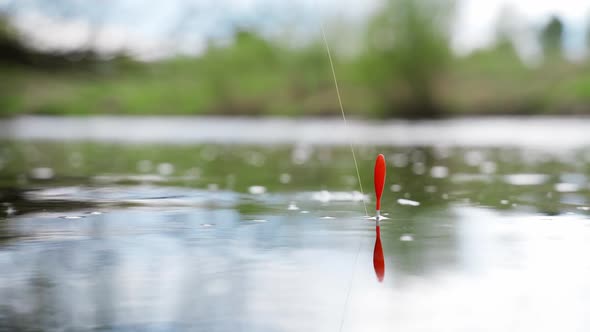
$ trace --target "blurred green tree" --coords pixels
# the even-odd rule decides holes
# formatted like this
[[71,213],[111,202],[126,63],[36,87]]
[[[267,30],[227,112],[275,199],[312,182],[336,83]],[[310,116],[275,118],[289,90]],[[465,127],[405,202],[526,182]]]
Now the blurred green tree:
[[373,88],[381,102],[382,114],[386,116],[400,115],[410,117],[434,117],[441,114],[443,107],[437,98],[437,83],[452,58],[449,46],[451,15],[454,5],[453,0],[389,0],[369,24],[367,39],[369,43],[367,51],[362,61],[366,65],[369,83],[373,83]]
[[20,40],[19,36],[15,30],[11,25],[7,17],[0,13],[0,61],[7,62],[22,62],[26,59],[28,54],[26,48]]
[[564,29],[563,24],[559,17],[553,15],[551,18],[543,28],[540,35],[541,43],[543,48],[544,56],[548,59],[559,57],[561,57],[562,53],[562,49],[563,35]]
[[239,29],[235,32],[232,44],[220,46],[210,44],[205,54],[199,60],[202,75],[207,78],[207,84],[211,90],[216,106],[213,107],[216,113],[225,114],[239,113],[244,114],[258,114],[266,109],[267,98],[264,98],[264,93],[272,83],[280,58],[279,51],[277,47],[254,32],[246,29]]

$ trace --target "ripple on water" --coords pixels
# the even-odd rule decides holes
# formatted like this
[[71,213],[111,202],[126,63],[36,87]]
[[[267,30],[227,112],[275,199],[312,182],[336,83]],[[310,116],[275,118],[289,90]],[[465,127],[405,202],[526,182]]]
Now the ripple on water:
[[61,216],[58,218],[72,220],[80,219],[84,218],[84,216],[70,215],[66,215],[68,216]]
[[444,166],[435,166],[431,168],[430,173],[431,177],[436,178],[445,178],[448,176],[449,172],[448,168]]
[[408,162],[408,157],[406,154],[402,153],[394,153],[390,159],[390,160],[394,166],[395,167],[402,168],[407,166]]
[[503,179],[506,183],[518,186],[526,186],[539,185],[545,183],[549,178],[549,176],[545,174],[529,173],[519,173],[517,174],[513,174],[505,175]]
[[343,201],[341,202],[351,201],[355,202],[362,201],[368,199],[368,197],[357,191],[349,192],[331,192],[325,190],[317,192],[311,192],[311,199],[317,201],[324,202],[324,203],[332,201]]
[[420,204],[419,202],[407,199],[401,198],[397,200],[398,204],[408,206],[419,206]]
[[478,166],[483,162],[485,158],[483,152],[476,150],[470,150],[472,151],[467,151],[464,156],[465,163],[470,166]]
[[54,171],[52,168],[46,167],[37,167],[39,168],[35,168],[30,171],[30,176],[32,179],[39,180],[48,180],[53,178],[54,176]]
[[153,166],[151,161],[149,160],[141,160],[137,162],[137,170],[141,173],[147,173],[151,171],[152,171]]
[[[88,187],[84,186],[74,187],[61,187],[32,190],[25,193],[25,198],[33,202],[47,202],[56,206],[67,205],[74,201],[78,205],[82,203],[95,204],[106,204],[119,206],[128,204],[135,205],[160,207],[167,206],[182,206],[199,207],[213,202],[217,205],[234,204],[239,197],[236,193],[229,191],[217,191],[218,187],[210,187],[210,191],[199,189],[144,185],[138,186]],[[81,213],[87,216],[100,214],[104,213],[105,207],[92,207]]]
[[10,205],[6,205],[6,207],[5,212],[7,216],[11,216],[15,214],[16,214],[17,210],[12,206]]
[[255,151],[251,151],[246,155],[245,160],[245,162],[250,165],[256,167],[261,167],[265,164],[266,160],[266,159],[265,155],[259,152]]
[[410,242],[414,240],[414,238],[412,234],[404,234],[400,236],[400,241],[406,242]]
[[564,182],[555,184],[554,189],[555,187],[555,191],[564,193],[565,192],[575,192],[579,190],[579,185],[572,183],[562,183]]
[[560,175],[561,182],[568,183],[574,183],[580,185],[581,185],[587,182],[587,178],[586,175],[578,173],[564,173]]
[[87,215],[99,215],[103,214],[102,212],[98,211],[89,211],[91,212],[86,212]]
[[310,158],[313,152],[313,148],[311,146],[307,145],[296,145],[292,152],[292,162],[297,165],[302,165],[306,163]]
[[426,171],[426,166],[421,162],[416,162],[412,164],[412,172],[417,175],[423,175]]
[[287,184],[291,182],[291,175],[288,173],[282,173],[279,178],[280,183],[285,184]]
[[480,172],[486,174],[492,174],[496,172],[497,166],[495,162],[489,161],[484,161],[480,166]]
[[428,185],[424,187],[425,191],[426,192],[431,193],[435,193],[437,191],[437,187],[433,185]]
[[157,169],[158,173],[163,176],[169,176],[173,174],[175,170],[173,165],[170,163],[160,163],[159,165],[158,163]]
[[492,177],[488,174],[481,174],[461,173],[456,173],[458,174],[453,174],[451,177],[451,181],[456,183],[477,182],[487,182],[491,181]]
[[398,184],[393,184],[392,186],[391,184],[390,190],[393,192],[399,192],[402,188],[402,186]]
[[256,195],[260,195],[266,193],[267,190],[266,187],[259,185],[253,185],[248,188],[248,192],[251,194]]

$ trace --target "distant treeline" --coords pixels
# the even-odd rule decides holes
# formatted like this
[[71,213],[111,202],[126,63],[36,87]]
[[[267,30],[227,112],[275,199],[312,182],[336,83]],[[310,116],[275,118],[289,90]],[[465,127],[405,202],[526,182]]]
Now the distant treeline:
[[[7,17],[0,17],[0,114],[42,113],[47,114],[194,114],[315,116],[320,115],[337,115],[339,111],[325,49],[321,40],[299,47],[287,46],[280,41],[267,39],[250,29],[236,28],[232,43],[221,45],[213,43],[198,57],[177,57],[155,62],[139,62],[124,54],[106,57],[90,46],[75,51],[49,52],[32,47],[11,27]],[[455,10],[453,2],[445,0],[389,0],[370,20],[364,32],[360,49],[352,56],[336,56],[336,68],[347,112],[357,117],[398,117],[419,118],[466,114],[577,114],[590,112],[590,65],[587,60],[573,63],[565,59],[563,52],[564,26],[559,17],[553,17],[542,27],[535,29],[541,52],[534,64],[524,63],[518,52],[518,37],[523,28],[519,18],[505,10],[498,19],[496,44],[463,57],[454,55],[450,47],[451,27]],[[590,32],[587,39],[590,47]]]

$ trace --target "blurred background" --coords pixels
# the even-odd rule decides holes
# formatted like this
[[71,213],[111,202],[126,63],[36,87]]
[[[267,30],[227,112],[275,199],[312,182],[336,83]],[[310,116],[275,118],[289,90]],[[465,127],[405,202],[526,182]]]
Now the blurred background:
[[316,1],[222,0],[218,1],[176,0],[159,3],[130,0],[56,0],[1,0],[0,5],[0,115],[39,114],[275,115],[282,116],[339,115],[320,27],[322,21],[333,50],[346,111],[358,118],[402,117],[419,118],[455,115],[505,114],[587,114],[590,101],[590,61],[587,56],[590,43],[590,5],[576,0],[553,1],[397,0],[343,1]]
[[[590,332],[590,116],[590,14],[590,2],[577,0],[320,0],[166,0],[0,0],[0,331],[253,331],[257,332],[344,331],[487,331]],[[382,152],[388,164],[380,230],[367,217],[374,214],[373,173],[375,157]],[[344,125],[320,26],[325,27],[349,124]]]

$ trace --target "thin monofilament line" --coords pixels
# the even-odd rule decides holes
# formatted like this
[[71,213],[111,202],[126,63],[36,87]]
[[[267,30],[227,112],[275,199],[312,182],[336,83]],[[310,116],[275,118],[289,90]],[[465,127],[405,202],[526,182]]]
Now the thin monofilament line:
[[[361,192],[363,205],[365,210],[365,215],[368,216],[368,211],[364,197],[365,197],[363,189],[359,170],[351,138],[348,135],[348,125],[344,110],[340,93],[337,79],[329,45],[326,36],[322,21],[320,21],[320,26],[324,43],[325,45],[329,60],[338,100],[341,113],[345,126],[345,132],[349,140],[349,144],[352,155]],[[354,280],[355,271],[362,242],[362,238],[361,238],[355,258],[351,277],[349,283],[345,300],[343,313],[340,324],[339,331],[343,329],[345,320],[351,291]]]
[[337,79],[333,62],[329,45],[327,41],[326,35],[324,29],[323,24],[320,20],[320,26],[324,43],[326,48],[331,68],[333,78],[337,95],[338,100],[341,113],[345,126],[345,132],[349,140],[349,144],[351,151],[354,163],[362,197],[362,200],[365,211],[365,215],[368,216],[368,212],[366,204],[364,197],[365,197],[357,161],[353,146],[352,141],[348,135],[348,125],[344,110],[340,93]]
[[345,300],[344,309],[342,317],[340,324],[339,331],[342,331],[343,328],[348,307],[348,304],[352,288],[352,286],[354,279],[358,258],[361,250],[362,242],[362,237],[359,241],[358,249],[356,254],[352,272],[350,281]]

